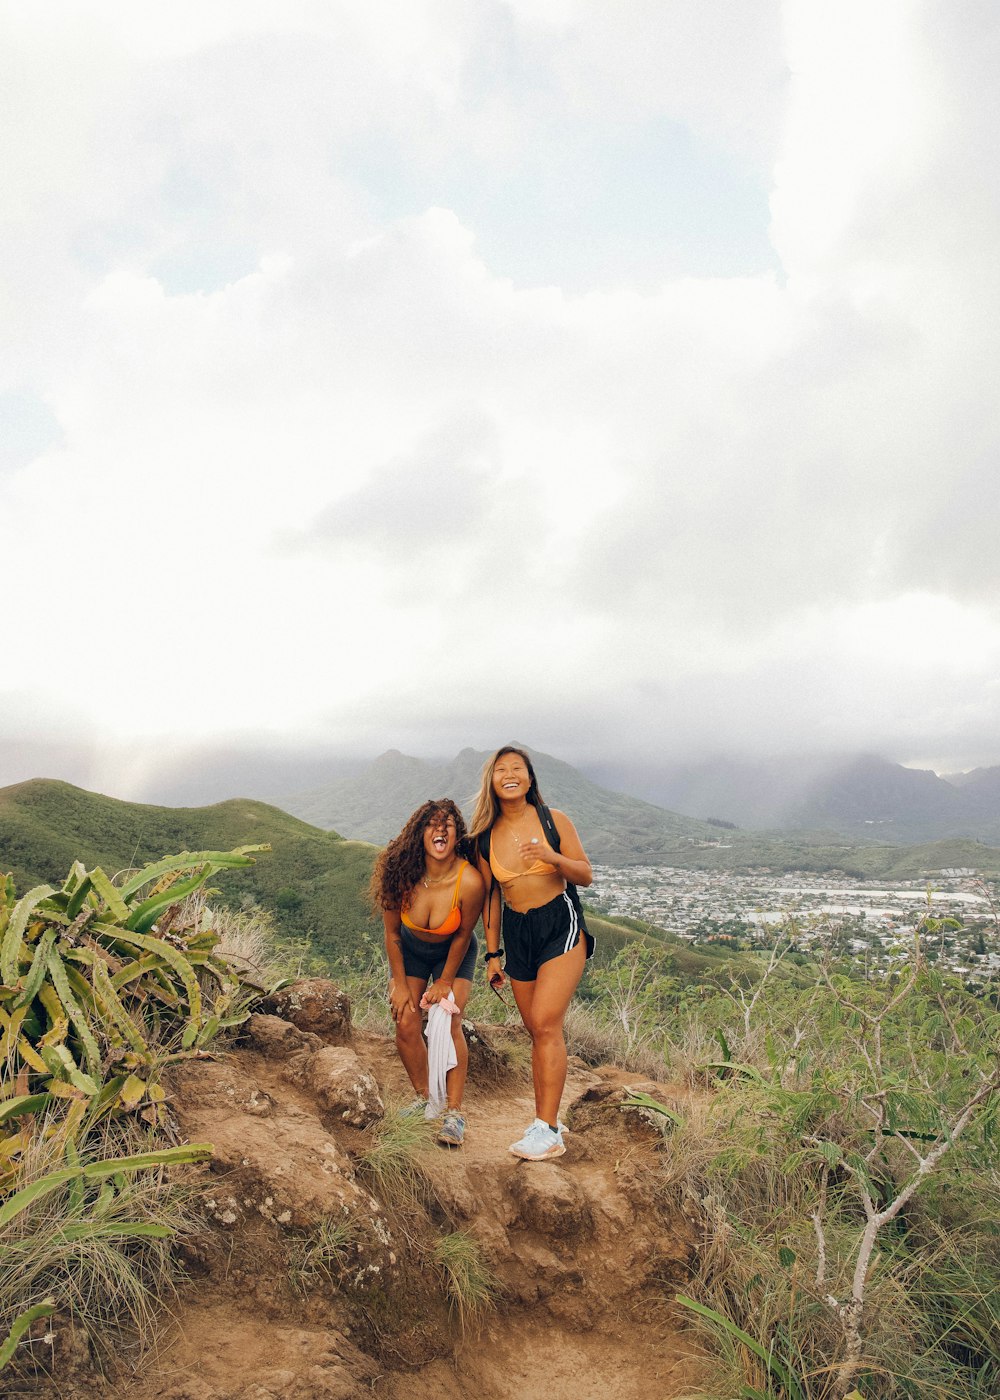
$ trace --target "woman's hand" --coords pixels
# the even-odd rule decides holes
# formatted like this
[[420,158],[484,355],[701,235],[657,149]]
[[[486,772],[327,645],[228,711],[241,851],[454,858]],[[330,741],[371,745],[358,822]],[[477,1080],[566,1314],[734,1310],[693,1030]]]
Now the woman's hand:
[[507,980],[504,970],[500,965],[499,959],[493,959],[486,963],[486,979],[489,986],[498,991],[502,990]]
[[539,860],[558,866],[558,855],[544,837],[520,841],[519,848],[522,859],[529,865],[535,861]]
[[408,1009],[417,1013],[410,990],[405,981],[399,986],[394,978],[389,984],[389,999],[392,1018],[397,1024]]
[[437,978],[427,989],[421,999],[421,1007],[428,1007],[446,999],[453,994],[452,983]]

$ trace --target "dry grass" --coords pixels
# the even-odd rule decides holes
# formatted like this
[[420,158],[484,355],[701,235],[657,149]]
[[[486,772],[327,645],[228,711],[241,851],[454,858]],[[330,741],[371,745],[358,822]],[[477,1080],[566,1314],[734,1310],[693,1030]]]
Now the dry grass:
[[481,1248],[477,1241],[463,1231],[455,1231],[440,1238],[434,1248],[434,1258],[444,1275],[450,1306],[457,1316],[463,1333],[469,1325],[481,1322],[485,1314],[496,1307],[502,1292],[500,1282],[486,1264]]
[[663,1079],[668,1072],[668,1061],[664,1052],[662,1036],[653,1034],[637,1039],[627,1034],[614,1022],[601,1018],[590,1005],[580,1002],[573,1002],[568,1009],[564,1025],[568,1051],[578,1056],[591,1065],[612,1064],[653,1079]]
[[359,1155],[359,1166],[368,1186],[386,1210],[398,1216],[427,1201],[428,1188],[421,1161],[435,1149],[434,1142],[438,1126],[418,1115],[409,1115],[397,1106],[387,1105],[386,1114],[373,1130],[372,1142]]
[[[196,1227],[192,1189],[166,1180],[160,1170],[125,1175],[112,1182],[85,1189],[71,1182],[43,1196],[16,1215],[0,1232],[0,1319],[7,1326],[21,1312],[46,1297],[54,1298],[58,1312],[53,1327],[72,1325],[89,1339],[97,1359],[107,1366],[124,1353],[140,1354],[154,1341],[163,1315],[163,1299],[171,1294],[179,1272],[171,1250],[175,1235]],[[102,1159],[156,1148],[144,1133],[104,1125],[78,1146],[81,1159]],[[21,1190],[66,1164],[61,1137],[40,1135],[19,1168],[18,1185]],[[46,1366],[46,1343],[24,1341],[14,1365]],[[135,1225],[160,1227],[170,1232],[170,1238],[154,1238],[134,1232]]]

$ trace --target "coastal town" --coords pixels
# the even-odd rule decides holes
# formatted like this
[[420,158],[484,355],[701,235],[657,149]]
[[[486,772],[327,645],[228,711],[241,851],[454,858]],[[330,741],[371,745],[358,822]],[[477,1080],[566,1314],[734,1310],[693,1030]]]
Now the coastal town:
[[980,881],[973,869],[957,868],[928,872],[920,880],[859,882],[856,878],[774,873],[764,868],[744,874],[654,866],[620,867],[594,865],[594,884],[587,892],[587,904],[598,913],[640,919],[693,943],[725,942],[743,948],[771,947],[779,935],[791,936],[800,948],[862,958],[869,968],[887,968],[909,955],[915,931],[920,926],[926,955],[944,969],[980,987],[1000,975],[1000,938],[994,889]]

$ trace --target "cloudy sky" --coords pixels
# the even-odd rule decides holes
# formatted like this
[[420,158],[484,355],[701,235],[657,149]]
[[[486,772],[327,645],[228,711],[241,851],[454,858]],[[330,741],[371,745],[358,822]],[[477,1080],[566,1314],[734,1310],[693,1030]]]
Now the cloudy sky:
[[998,479],[999,12],[993,0],[754,0],[147,0],[0,0],[0,482],[4,663],[0,670],[0,783],[56,775],[121,796],[220,797],[237,769],[245,792],[391,747],[429,757],[520,738],[583,766],[731,752],[864,749],[943,770],[1000,762]]

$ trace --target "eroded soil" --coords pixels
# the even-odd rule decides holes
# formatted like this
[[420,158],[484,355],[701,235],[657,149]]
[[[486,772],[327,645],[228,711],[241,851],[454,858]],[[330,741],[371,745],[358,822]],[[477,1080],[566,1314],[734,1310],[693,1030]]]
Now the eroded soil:
[[[524,1032],[480,1030],[472,1047],[466,1146],[458,1150],[431,1148],[422,1163],[418,1197],[408,1203],[379,1198],[359,1159],[387,1102],[404,1102],[411,1094],[390,1040],[343,1026],[304,1029],[275,1014],[252,1017],[245,1043],[227,1054],[185,1065],[175,1077],[173,1106],[182,1138],[215,1144],[214,1161],[202,1172],[205,1226],[180,1247],[188,1273],[157,1345],[134,1372],[102,1380],[70,1346],[51,1384],[20,1393],[125,1400],[350,1400],[360,1397],[411,1400],[470,1395],[495,1400],[672,1400],[694,1383],[698,1370],[671,1300],[690,1276],[696,1241],[695,1226],[663,1198],[657,1159],[662,1137],[654,1120],[621,1105],[627,1089],[641,1077],[572,1060],[562,1116],[570,1124],[566,1154],[554,1162],[521,1163],[505,1150],[533,1118]],[[435,1240],[455,1230],[475,1237],[502,1292],[496,1310],[465,1320],[449,1304],[443,1277],[432,1253]],[[339,1252],[319,1269],[302,1266],[310,1245],[331,1220],[342,1224]],[[668,1105],[684,1102],[681,1087],[641,1084]]]

